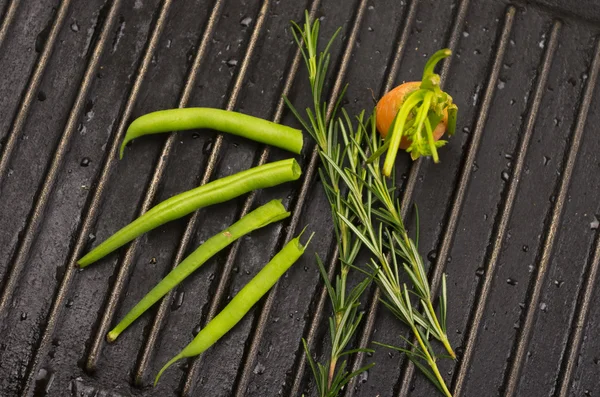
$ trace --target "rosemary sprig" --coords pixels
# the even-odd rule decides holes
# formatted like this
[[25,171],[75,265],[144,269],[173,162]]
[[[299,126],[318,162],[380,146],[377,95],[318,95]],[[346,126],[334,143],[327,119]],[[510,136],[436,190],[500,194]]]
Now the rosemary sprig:
[[[370,263],[370,268],[374,273],[376,282],[383,292],[384,296],[383,303],[395,316],[409,327],[416,341],[415,343],[407,342],[411,349],[394,348],[404,352],[444,395],[451,396],[437,365],[437,356],[429,340],[430,336],[440,341],[445,347],[451,357],[456,357],[447,339],[445,319],[446,309],[445,280],[443,284],[439,319],[433,307],[430,290],[423,261],[418,251],[417,244],[409,237],[401,218],[400,203],[393,198],[392,189],[388,187],[386,179],[382,174],[378,158],[364,168],[362,164],[368,159],[368,151],[376,151],[383,143],[376,131],[374,116],[364,123],[364,111],[357,117],[358,127],[354,128],[352,121],[345,111],[341,111],[343,116],[339,121],[339,128],[346,150],[359,152],[362,160],[358,167],[351,164],[338,163],[332,158],[324,155],[325,160],[337,171],[349,190],[347,202],[350,207],[354,220],[340,213],[337,214],[361,241],[373,256]],[[413,294],[425,309],[423,314],[416,310],[413,305]],[[407,274],[412,284],[411,289],[402,280],[402,274]]]
[[340,269],[332,284],[321,260],[317,255],[317,262],[323,278],[333,310],[333,316],[329,318],[329,331],[332,345],[326,364],[318,363],[312,358],[305,339],[303,342],[320,397],[335,397],[352,378],[369,369],[373,364],[367,365],[352,373],[348,372],[345,357],[360,351],[371,352],[371,349],[346,349],[359,326],[363,313],[359,311],[360,298],[372,280],[369,276],[350,290],[347,285],[348,275],[361,248],[361,241],[336,214],[341,213],[348,219],[353,220],[354,216],[345,198],[339,172],[325,160],[324,156],[334,159],[336,163],[348,163],[358,167],[362,157],[358,150],[350,150],[346,145],[343,149],[337,140],[338,134],[333,131],[336,127],[335,118],[345,91],[343,90],[329,118],[327,114],[327,103],[322,100],[323,88],[330,60],[329,49],[340,29],[333,36],[327,44],[323,52],[318,53],[319,21],[310,22],[308,11],[306,14],[306,20],[302,28],[292,21],[292,31],[295,41],[301,49],[308,70],[313,102],[313,109],[306,109],[307,121],[303,118],[286,97],[287,104],[297,118],[317,143],[322,163],[319,173],[332,211],[334,228],[336,236]]
[[[286,102],[294,114],[316,141],[322,163],[319,171],[331,208],[339,251],[340,271],[334,283],[330,282],[321,260],[317,259],[333,308],[333,315],[329,320],[332,348],[326,364],[316,363],[304,343],[309,362],[321,397],[335,397],[350,379],[369,368],[371,364],[353,373],[346,372],[346,361],[340,362],[343,357],[361,350],[346,350],[363,316],[359,311],[360,297],[373,277],[384,293],[383,304],[412,330],[416,343],[407,342],[410,349],[394,348],[404,352],[444,395],[451,396],[436,364],[437,357],[430,342],[430,337],[439,340],[445,347],[450,356],[454,358],[454,353],[448,341],[445,322],[446,312],[445,278],[443,284],[439,318],[433,307],[431,292],[422,258],[418,252],[418,244],[409,237],[401,218],[400,205],[381,170],[379,157],[369,158],[368,153],[381,153],[385,150],[383,141],[377,135],[374,117],[364,121],[364,111],[359,115],[357,129],[343,108],[341,117],[336,121],[343,92],[328,119],[326,104],[321,97],[330,59],[329,49],[337,33],[328,43],[323,52],[317,53],[319,21],[311,23],[307,14],[303,28],[293,23],[294,37],[301,50],[308,69],[314,107],[306,110],[307,122],[286,98]],[[347,293],[347,276],[353,268],[367,275],[366,279]],[[354,264],[362,245],[371,252],[372,258],[366,270]],[[415,296],[424,308],[423,314],[414,308],[411,296]],[[410,289],[400,278],[405,273],[412,285]]]

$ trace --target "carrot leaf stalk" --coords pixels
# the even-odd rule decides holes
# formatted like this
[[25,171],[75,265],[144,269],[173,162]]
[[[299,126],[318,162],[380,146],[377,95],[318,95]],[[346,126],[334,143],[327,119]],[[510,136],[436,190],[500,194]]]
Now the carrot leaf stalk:
[[[440,76],[434,72],[435,67],[439,61],[451,55],[451,51],[447,49],[442,49],[433,54],[425,65],[421,82],[419,88],[406,95],[390,128],[387,140],[389,142],[386,156],[383,167],[384,175],[390,177],[400,145],[401,139],[406,138],[411,143],[406,150],[414,161],[421,156],[431,156],[435,163],[440,162],[437,150],[448,142],[444,140],[434,141],[433,131],[447,113],[447,133],[452,136],[455,132],[458,107],[453,102],[452,97],[440,88]],[[373,160],[375,153],[369,160]]]

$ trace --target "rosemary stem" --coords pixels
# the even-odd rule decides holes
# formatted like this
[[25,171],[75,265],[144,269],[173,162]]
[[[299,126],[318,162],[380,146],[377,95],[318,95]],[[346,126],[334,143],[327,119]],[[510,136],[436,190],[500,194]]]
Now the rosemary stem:
[[435,376],[438,381],[441,388],[445,396],[452,397],[451,393],[447,387],[443,378],[440,373],[436,362],[429,352],[429,351],[421,337],[420,333],[414,324],[411,328],[416,337],[419,344],[425,355],[427,361]]
[[456,355],[451,346],[447,336],[446,332],[443,332],[442,328],[439,323],[438,319],[430,299],[427,303],[427,309],[431,314],[431,316],[434,320],[436,328],[440,331],[440,335],[441,337],[440,341],[446,349],[448,353],[452,359],[456,359]]

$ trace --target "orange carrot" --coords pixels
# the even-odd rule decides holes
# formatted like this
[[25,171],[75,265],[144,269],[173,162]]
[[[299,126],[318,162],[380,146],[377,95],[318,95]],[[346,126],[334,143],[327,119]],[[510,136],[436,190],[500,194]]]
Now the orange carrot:
[[457,106],[452,102],[452,97],[439,88],[440,77],[433,72],[436,65],[440,60],[450,55],[450,50],[444,49],[435,53],[428,61],[424,69],[422,81],[405,82],[384,95],[376,105],[376,118],[377,128],[382,137],[389,141],[383,172],[386,176],[390,175],[399,148],[406,150],[414,160],[421,156],[431,156],[435,162],[440,161],[436,150],[447,142],[440,139],[446,131],[450,136],[454,133],[456,125]]

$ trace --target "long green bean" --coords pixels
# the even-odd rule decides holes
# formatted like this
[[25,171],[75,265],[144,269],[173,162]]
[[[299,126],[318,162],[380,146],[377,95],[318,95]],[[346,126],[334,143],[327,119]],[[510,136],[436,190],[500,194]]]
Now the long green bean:
[[125,146],[129,141],[145,135],[176,131],[193,129],[208,128],[236,135],[284,149],[300,155],[303,144],[303,136],[300,130],[255,117],[236,112],[219,109],[207,108],[181,108],[153,112],[142,116],[133,121],[129,127],[120,149],[120,155],[122,159]]
[[290,241],[279,253],[275,255],[267,265],[247,284],[238,293],[221,312],[200,331],[193,340],[177,355],[163,366],[155,380],[155,385],[165,370],[180,359],[199,355],[210,347],[237,324],[250,309],[276,282],[285,272],[303,253],[309,242],[303,246],[300,242],[300,235]]
[[271,187],[286,182],[298,179],[302,173],[300,167],[294,159],[288,159],[269,163],[219,179],[196,188],[172,197],[160,203],[114,234],[78,261],[79,267],[84,267],[102,258],[142,234],[168,222],[182,217],[200,208],[227,201],[241,195],[257,189]]
[[140,302],[136,304],[107,336],[109,342],[113,341],[132,323],[142,314],[160,299],[213,256],[242,236],[271,223],[284,219],[290,215],[286,210],[280,200],[273,200],[268,203],[254,210],[226,229],[210,238],[187,257],[153,288]]

